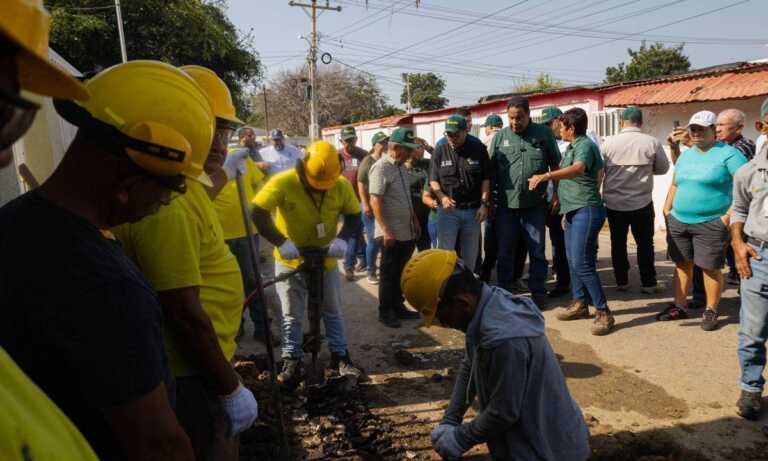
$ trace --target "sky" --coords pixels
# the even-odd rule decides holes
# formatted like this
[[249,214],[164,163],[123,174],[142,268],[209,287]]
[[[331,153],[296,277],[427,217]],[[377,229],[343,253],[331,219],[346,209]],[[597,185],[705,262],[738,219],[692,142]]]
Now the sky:
[[[629,61],[626,48],[638,48],[644,39],[650,42],[660,41],[669,46],[683,43],[693,69],[719,64],[768,58],[768,0],[463,0],[419,0],[386,0],[329,0],[330,6],[342,6],[342,12],[326,11],[319,16],[320,50],[331,54],[334,62],[374,75],[390,103],[400,106],[401,74],[407,72],[435,72],[447,81],[445,94],[451,106],[473,103],[485,95],[509,92],[516,84],[529,82],[543,71],[568,86],[595,83],[604,80],[606,67]],[[267,81],[283,70],[297,68],[305,62],[309,42],[299,36],[310,36],[312,22],[303,8],[289,6],[288,0],[229,0],[227,14],[238,29],[252,32],[255,46],[265,66]]]

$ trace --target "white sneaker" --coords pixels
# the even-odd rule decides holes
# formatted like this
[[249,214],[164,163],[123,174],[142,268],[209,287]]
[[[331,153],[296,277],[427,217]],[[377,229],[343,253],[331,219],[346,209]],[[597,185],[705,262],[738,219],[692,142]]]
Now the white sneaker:
[[376,274],[368,274],[367,279],[368,283],[373,285],[377,285],[379,284],[379,280]]

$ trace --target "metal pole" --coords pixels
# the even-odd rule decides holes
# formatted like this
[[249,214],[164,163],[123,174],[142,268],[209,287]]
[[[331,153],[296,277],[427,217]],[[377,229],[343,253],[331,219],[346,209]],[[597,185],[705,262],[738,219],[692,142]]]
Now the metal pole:
[[270,368],[270,380],[277,416],[280,441],[280,459],[287,461],[290,457],[290,447],[288,441],[283,411],[281,392],[276,380],[277,370],[274,354],[268,309],[264,292],[258,261],[259,257],[254,240],[255,235],[249,213],[249,208],[241,173],[238,171],[235,178],[237,186],[242,213],[248,241],[249,257],[256,283],[256,289],[262,304],[262,316],[267,354],[268,364]]
[[312,34],[311,39],[310,62],[310,85],[311,89],[310,100],[310,130],[309,134],[310,142],[314,142],[317,137],[317,132],[316,128],[318,120],[317,119],[317,79],[316,75],[317,69],[316,65],[317,61],[316,57],[317,49],[317,0],[311,0],[311,6]]
[[120,0],[115,0],[115,5],[117,22],[119,37],[121,52],[122,62],[124,63],[128,61],[126,49],[125,38],[123,27],[123,23],[121,11]]
[[412,109],[411,96],[411,88],[409,75],[407,72],[405,75],[406,79],[407,101],[407,113],[411,113]]

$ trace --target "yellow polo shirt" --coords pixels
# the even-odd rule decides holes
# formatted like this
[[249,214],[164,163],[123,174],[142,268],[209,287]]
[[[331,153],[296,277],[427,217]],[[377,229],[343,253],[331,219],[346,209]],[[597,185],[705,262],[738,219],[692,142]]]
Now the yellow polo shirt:
[[[113,230],[127,254],[141,269],[153,287],[157,292],[188,287],[199,286],[202,307],[211,320],[221,348],[228,361],[232,358],[236,347],[235,340],[243,310],[244,290],[238,264],[224,240],[222,228],[212,202],[201,184],[188,180],[186,193],[174,198],[170,205],[161,207],[159,212],[136,223],[121,225]],[[175,376],[189,376],[199,373],[194,357],[189,357],[174,340],[173,333],[166,323],[164,337],[170,365]]]
[[18,367],[2,348],[0,348],[0,459],[7,461],[44,460],[73,460],[98,461],[97,457],[85,439],[67,417]]
[[[281,233],[295,243],[297,247],[327,247],[337,234],[337,224],[341,215],[360,214],[360,207],[351,185],[345,177],[339,177],[332,188],[322,193],[310,192],[301,182],[295,168],[280,173],[272,177],[257,194],[253,201],[253,204],[271,212],[276,211],[276,226]],[[281,258],[276,247],[273,255],[277,261],[284,265],[295,268],[301,264],[302,259],[288,260]],[[338,264],[334,258],[325,258],[325,270],[330,270]],[[318,225],[322,226],[324,236],[319,236]]]
[[[214,207],[222,227],[224,240],[228,240],[242,238],[246,236],[246,231],[243,219],[240,201],[236,181],[233,179],[227,183],[214,200]],[[246,162],[247,171],[242,177],[247,203],[251,202],[262,184],[262,180],[264,176],[263,172],[258,168],[253,160],[247,157]]]

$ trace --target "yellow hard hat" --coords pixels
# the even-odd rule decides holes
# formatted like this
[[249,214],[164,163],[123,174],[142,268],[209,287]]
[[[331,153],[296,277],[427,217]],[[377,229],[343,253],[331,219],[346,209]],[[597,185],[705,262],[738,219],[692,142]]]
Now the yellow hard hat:
[[3,0],[2,5],[2,14],[0,14],[0,34],[18,47],[17,60],[19,84],[21,88],[37,94],[67,99],[88,99],[88,93],[82,84],[48,59],[48,50],[50,23],[50,16],[44,8],[41,0]]
[[440,301],[440,295],[445,283],[452,274],[456,266],[457,256],[455,251],[432,249],[417,253],[409,260],[402,273],[400,283],[402,292],[406,299],[421,315],[427,327],[431,326],[436,314],[437,307]]
[[186,65],[179,68],[185,72],[201,87],[209,98],[211,103],[216,117],[222,120],[233,129],[244,124],[236,115],[236,111],[232,99],[230,91],[225,83],[216,73],[209,69],[198,65]]
[[341,173],[341,162],[337,151],[334,146],[325,141],[314,141],[307,149],[307,157],[304,161],[304,169],[307,181],[312,188],[320,190],[326,190],[332,188],[335,184]]
[[[213,184],[202,169],[208,156],[215,129],[215,117],[208,99],[201,88],[188,75],[171,65],[159,61],[137,60],[110,67],[85,82],[92,98],[80,104],[94,123],[117,129],[117,142],[123,146],[128,156],[138,165],[151,174],[162,177],[178,177],[182,175],[209,186]],[[81,115],[75,117],[61,108],[73,103],[58,101],[57,110],[67,119],[79,126],[86,126]]]

